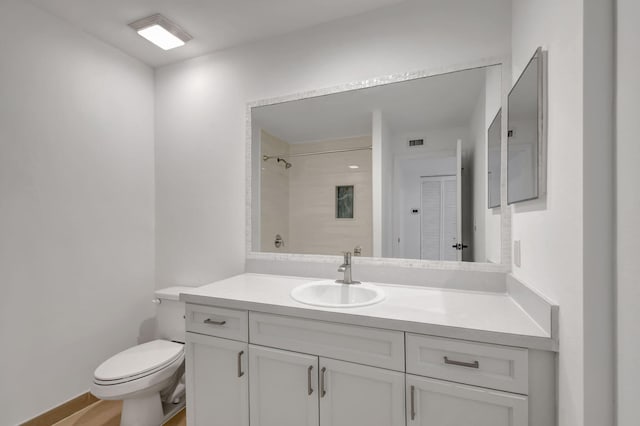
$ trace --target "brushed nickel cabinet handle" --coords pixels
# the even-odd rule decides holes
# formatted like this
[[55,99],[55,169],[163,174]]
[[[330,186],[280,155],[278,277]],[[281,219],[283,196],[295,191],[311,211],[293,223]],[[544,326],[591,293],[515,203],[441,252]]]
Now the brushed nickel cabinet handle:
[[452,360],[449,360],[447,356],[444,356],[444,363],[446,364],[459,366],[471,368],[479,368],[479,361],[469,362],[464,362]]
[[325,384],[325,377],[326,369],[324,366],[321,370],[320,383],[321,393],[321,397],[323,397],[326,395]]
[[313,366],[309,366],[308,369],[307,373],[308,377],[308,395],[312,395],[313,391],[312,384],[312,374]]
[[221,326],[226,324],[226,322],[225,320],[221,321],[216,321],[209,318],[208,318],[204,320],[205,325],[206,324],[217,325]]
[[244,351],[240,351],[238,354],[237,359],[237,363],[238,377],[242,377],[244,374],[244,372],[242,370],[242,356],[244,353]]
[[410,409],[411,413],[410,413],[412,422],[414,420],[415,420],[416,413],[415,408],[415,386],[412,385],[410,388],[410,401],[411,407]]

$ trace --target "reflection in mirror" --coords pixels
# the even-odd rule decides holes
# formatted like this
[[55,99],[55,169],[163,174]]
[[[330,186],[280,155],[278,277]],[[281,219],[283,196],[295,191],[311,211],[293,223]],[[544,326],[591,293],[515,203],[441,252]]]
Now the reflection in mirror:
[[502,128],[502,110],[500,109],[489,127],[488,134],[488,208],[495,208],[501,206],[501,154]]
[[542,58],[540,49],[538,49],[511,91],[508,98],[508,175],[507,194],[508,204],[534,199],[539,196],[539,151],[541,144],[540,120],[542,104],[541,93],[542,81],[541,64]]
[[369,257],[488,262],[500,263],[500,213],[487,208],[488,189],[487,142],[489,126],[500,106],[501,92],[501,67],[498,65],[252,108],[251,114],[252,148],[252,251],[334,255],[346,250]]

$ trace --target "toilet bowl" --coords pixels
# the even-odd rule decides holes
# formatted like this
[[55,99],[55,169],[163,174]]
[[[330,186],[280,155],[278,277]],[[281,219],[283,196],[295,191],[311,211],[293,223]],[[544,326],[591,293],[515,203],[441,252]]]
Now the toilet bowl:
[[160,425],[165,417],[162,405],[161,393],[175,386],[179,381],[184,373],[184,344],[163,340],[155,340],[128,349],[115,355],[104,362],[95,370],[93,382],[91,386],[91,393],[99,399],[108,400],[123,400],[123,405],[121,419],[121,426],[135,425],[146,426]]
[[98,398],[104,400],[123,400],[120,426],[159,426],[177,411],[184,406],[184,331],[184,304],[178,301],[179,293],[184,287],[175,287],[157,291],[154,303],[158,304],[157,322],[158,326],[157,335],[158,339],[132,347],[112,356],[97,367],[91,385],[91,393]]

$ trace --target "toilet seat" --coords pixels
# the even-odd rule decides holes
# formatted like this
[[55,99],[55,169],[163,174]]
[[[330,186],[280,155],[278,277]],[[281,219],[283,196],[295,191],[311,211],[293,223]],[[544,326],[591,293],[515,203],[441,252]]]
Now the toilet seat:
[[156,340],[126,350],[115,355],[107,360],[96,369],[90,392],[100,399],[112,400],[132,398],[141,395],[160,391],[176,379],[176,374],[184,364],[184,344],[162,340]]
[[164,369],[173,363],[178,359],[184,357],[184,345],[166,340],[155,340],[150,342],[135,346],[119,353],[113,356],[104,362],[95,370],[94,377],[94,383],[106,386],[119,384],[139,379],[151,375]]

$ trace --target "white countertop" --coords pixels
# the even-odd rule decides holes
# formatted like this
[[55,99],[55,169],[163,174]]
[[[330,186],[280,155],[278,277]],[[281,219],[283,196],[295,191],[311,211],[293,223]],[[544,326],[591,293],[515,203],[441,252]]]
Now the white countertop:
[[290,297],[291,290],[301,284],[325,279],[316,279],[247,273],[199,287],[181,291],[180,300],[190,303],[261,312],[410,332],[552,351],[556,346],[550,335],[539,325],[507,294],[454,290],[376,283],[386,294],[386,299],[375,305],[353,308],[328,308],[312,306],[297,302]]

